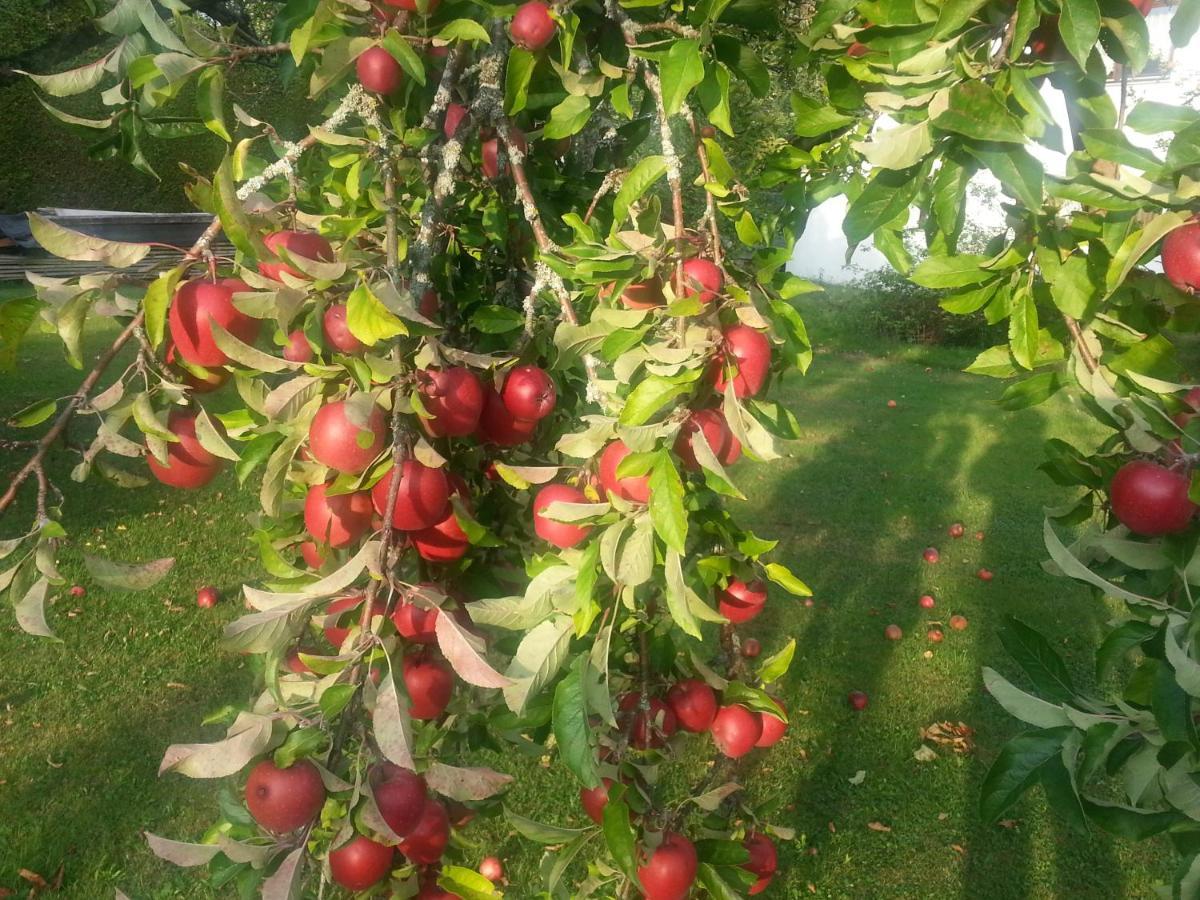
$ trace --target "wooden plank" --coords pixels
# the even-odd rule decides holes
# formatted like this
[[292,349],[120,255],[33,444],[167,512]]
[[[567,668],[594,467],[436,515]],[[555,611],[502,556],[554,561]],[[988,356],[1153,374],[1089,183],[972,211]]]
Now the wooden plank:
[[[147,256],[135,266],[128,269],[120,270],[99,266],[95,262],[65,260],[56,257],[19,255],[0,255],[0,281],[24,281],[26,271],[49,277],[62,278],[73,278],[92,273],[121,271],[141,275],[162,271],[176,264],[180,254],[171,248],[151,248]],[[215,256],[233,257],[235,252],[233,246],[225,242],[216,242],[211,248]]]

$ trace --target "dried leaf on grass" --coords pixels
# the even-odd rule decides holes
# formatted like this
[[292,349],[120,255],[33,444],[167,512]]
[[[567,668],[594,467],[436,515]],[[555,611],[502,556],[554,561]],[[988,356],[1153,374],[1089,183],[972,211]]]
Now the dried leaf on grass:
[[971,753],[974,748],[974,730],[963,722],[954,722],[944,721],[934,723],[921,731],[922,740],[950,748],[953,752],[963,755]]

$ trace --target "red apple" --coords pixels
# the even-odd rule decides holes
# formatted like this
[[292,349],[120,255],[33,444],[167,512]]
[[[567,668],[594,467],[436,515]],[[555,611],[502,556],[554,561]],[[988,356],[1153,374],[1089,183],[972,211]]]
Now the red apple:
[[433,369],[423,370],[417,373],[418,387],[423,405],[432,418],[421,421],[432,436],[464,436],[472,434],[478,426],[485,402],[485,390],[478,376],[466,367],[458,366],[441,370]]
[[[653,276],[645,281],[629,284],[621,294],[620,299],[623,306],[630,309],[641,310],[659,307],[665,304],[664,288],[662,280],[659,276]],[[614,285],[608,285],[607,291],[610,295]]]
[[357,835],[348,842],[329,854],[329,861],[332,880],[346,889],[356,892],[363,891],[382,880],[391,870],[394,858],[394,848],[374,841],[362,835]]
[[[500,140],[495,136],[483,137],[481,132],[482,141],[481,146],[482,170],[486,178],[494,180],[499,177],[502,170],[500,164]],[[523,133],[514,126],[510,126],[509,133],[513,144],[522,153],[527,152],[527,141]]]
[[962,538],[965,533],[965,528],[962,523],[957,522],[948,527],[948,533],[952,538],[957,539]]
[[280,834],[291,832],[306,825],[316,817],[324,804],[326,793],[319,771],[310,761],[302,759],[287,768],[278,768],[270,758],[258,763],[250,773],[245,790],[245,799],[248,810],[258,824],[269,831]]
[[175,409],[168,415],[167,430],[179,438],[177,442],[167,443],[167,464],[163,465],[149,453],[147,462],[152,474],[161,482],[170,486],[183,489],[197,489],[209,483],[221,470],[224,462],[204,448],[196,435],[196,414],[189,410]]
[[869,53],[869,48],[864,44],[858,41],[854,41],[847,49],[846,54],[852,58],[860,58]]
[[933,609],[936,604],[935,599],[930,595],[926,594],[919,597],[919,606],[925,609]]
[[750,855],[749,861],[742,864],[742,868],[757,876],[757,880],[746,892],[752,896],[762,893],[771,882],[778,866],[777,851],[772,841],[764,835],[752,831],[745,838],[743,845]]
[[322,320],[322,331],[326,344],[332,348],[343,353],[350,354],[356,353],[365,349],[366,345],[357,339],[350,330],[347,322],[348,310],[347,303],[333,303],[325,310]]
[[461,528],[453,508],[442,521],[430,527],[416,531],[410,532],[409,536],[413,546],[421,557],[429,562],[450,563],[462,558],[469,551],[470,543],[468,536]]
[[565,549],[576,546],[587,538],[593,526],[557,521],[542,515],[542,511],[554,502],[575,503],[589,503],[588,499],[581,490],[563,484],[552,484],[540,489],[533,500],[534,530],[538,536],[557,547]]
[[447,891],[439,886],[432,875],[428,880],[424,881],[419,891],[415,896],[414,900],[462,900],[460,895]]
[[985,533],[982,531],[977,531],[974,535],[974,539],[978,541],[983,541],[985,537]]
[[212,326],[214,322],[244,343],[254,344],[262,322],[236,309],[232,298],[235,293],[251,291],[250,287],[238,279],[226,278],[214,282],[203,279],[191,280],[179,286],[172,301],[168,315],[168,324],[173,345],[181,359],[192,365],[210,367],[226,365],[231,360],[215,343]]
[[884,631],[885,636],[888,640],[897,641],[903,638],[903,633],[901,627],[895,624],[889,624]]
[[712,722],[711,733],[717,749],[726,756],[732,758],[739,758],[752,750],[762,735],[762,718],[739,704],[731,704],[720,708]]
[[994,575],[992,571],[986,568],[980,568],[977,573],[977,577],[982,581],[989,582],[993,580]]
[[762,332],[744,325],[736,325],[724,329],[721,348],[714,362],[714,386],[718,392],[725,392],[728,372],[732,369],[737,372],[732,376],[735,396],[742,398],[755,396],[761,391],[769,372],[771,357],[771,344]]
[[301,555],[306,565],[313,569],[318,569],[322,568],[329,557],[325,549],[323,549],[315,541],[305,541],[300,544],[300,549]]
[[556,407],[557,393],[555,383],[544,369],[534,365],[525,365],[514,368],[506,377],[500,397],[515,419],[538,421],[549,415]]
[[458,103],[451,102],[447,105],[444,116],[443,131],[446,138],[451,139],[457,132],[462,122],[467,116],[469,111],[468,108]]
[[80,585],[73,585],[69,590],[70,596],[74,598],[83,598],[86,594],[86,589]]
[[311,486],[306,495],[304,510],[305,527],[316,543],[335,548],[343,548],[351,545],[370,530],[372,515],[371,495],[365,491],[330,496],[327,492],[333,482]]
[[[333,248],[327,239],[315,233],[290,230],[283,230],[267,235],[262,242],[269,252],[276,253],[281,248],[287,252],[289,256],[322,262],[332,262],[335,258]],[[297,279],[307,279],[306,275],[290,264],[282,261],[258,261],[259,272],[265,277],[279,281],[284,272]]]
[[754,580],[748,584],[738,579],[732,579],[726,588],[717,591],[718,608],[720,613],[733,623],[738,624],[753,620],[762,610],[768,598],[766,584],[760,580]]
[[[406,531],[419,531],[443,521],[449,509],[450,484],[443,470],[426,466],[418,461],[410,459],[401,463],[399,484],[392,519],[393,527]],[[394,467],[372,488],[372,497],[376,511],[384,515],[392,480],[397,475]]]
[[897,408],[898,404],[894,399],[889,399],[886,404],[888,408],[893,409]]
[[676,731],[678,726],[675,714],[671,708],[659,698],[650,698],[648,714],[640,709],[641,693],[632,692],[621,696],[618,705],[618,723],[623,734],[628,735],[632,746],[638,749],[660,748]]
[[[759,713],[761,724],[761,734],[755,745],[759,748],[768,748],[777,743],[785,734],[788,726],[784,719],[768,713]],[[780,708],[781,712],[785,711],[781,702],[776,699],[772,701]]]
[[694,258],[683,262],[684,288],[684,297],[698,296],[702,304],[708,304],[715,300],[722,289],[724,281],[722,272],[712,261],[700,258]]
[[392,614],[392,620],[399,634],[408,640],[424,644],[433,644],[437,643],[436,624],[439,614],[438,608],[424,609],[410,602],[401,602]]
[[925,562],[935,564],[939,562],[940,556],[938,549],[935,547],[927,547],[923,552],[922,556]]
[[[411,12],[419,12],[417,5],[416,0],[382,0],[385,4]],[[427,14],[432,15],[436,10],[440,4],[441,0],[428,0],[426,6]]]
[[312,347],[302,329],[296,329],[287,334],[287,342],[283,347],[282,355],[285,360],[296,363],[306,363],[311,361],[314,356]]
[[196,604],[199,608],[206,609],[214,608],[219,600],[219,593],[215,587],[207,586],[202,588],[197,592],[196,599]]
[[623,441],[616,439],[606,446],[600,457],[598,472],[600,483],[606,491],[627,501],[639,503],[648,503],[650,494],[649,479],[648,475],[617,477],[617,470],[622,460],[630,454],[631,450]]
[[[324,635],[331,645],[336,648],[340,648],[349,634],[352,626],[359,623],[359,610],[365,598],[364,594],[355,594],[336,599],[330,603],[326,610],[326,616],[336,616],[335,623],[324,627]],[[385,612],[386,606],[377,599],[373,605],[371,614],[372,618]],[[356,611],[354,617],[346,619],[347,624],[343,625],[336,622],[342,618],[342,614],[352,609]]]
[[407,834],[399,846],[400,851],[412,862],[419,865],[434,865],[441,859],[449,840],[450,824],[445,807],[430,796],[425,803],[419,820],[415,828]]
[[968,621],[966,617],[961,615],[952,615],[949,622],[951,628],[957,631],[964,631],[968,626]]
[[1193,221],[1170,232],[1163,243],[1161,256],[1164,271],[1169,281],[1179,289],[1193,293],[1200,285],[1200,222]]
[[553,39],[557,27],[547,5],[536,0],[531,0],[519,6],[510,24],[510,33],[514,44],[528,51],[536,51],[542,49]]
[[750,659],[758,657],[761,652],[761,644],[757,639],[749,638],[742,643],[741,649],[741,653],[744,658]]
[[432,720],[441,716],[450,702],[453,691],[454,677],[448,666],[437,660],[430,658],[419,659],[411,656],[403,660],[403,678],[411,703],[409,711],[413,718],[423,720]]
[[524,420],[515,418],[495,390],[486,390],[484,404],[480,419],[478,433],[479,439],[504,447],[516,446],[529,440],[536,430],[537,422],[533,420]]
[[869,705],[869,699],[866,693],[861,691],[855,690],[848,695],[848,701],[851,707],[857,711],[862,711]]
[[688,839],[674,832],[664,832],[662,842],[638,869],[638,877],[645,900],[683,900],[689,895],[697,874],[698,862],[696,850]]
[[377,807],[384,820],[396,835],[402,838],[411,833],[421,820],[427,798],[427,792],[424,780],[414,772],[391,763],[385,763],[376,772],[378,780],[373,790]]
[[580,800],[588,817],[597,824],[602,824],[603,811],[609,800],[609,790],[615,782],[610,778],[602,778],[602,785],[591,789],[584,788],[580,790]]
[[494,883],[502,882],[504,875],[503,865],[500,859],[494,856],[490,856],[484,858],[481,862],[478,870],[481,875]]
[[944,634],[939,628],[931,628],[927,633],[927,637],[930,642],[937,643],[941,643],[944,639]]
[[668,692],[666,701],[674,715],[680,728],[691,733],[702,733],[709,730],[717,713],[718,703],[714,692],[708,684],[698,679],[685,679],[674,685]]
[[682,425],[674,444],[674,451],[688,470],[696,471],[700,468],[692,443],[692,438],[698,431],[702,431],[706,440],[717,459],[724,466],[732,465],[740,457],[742,450],[740,442],[733,434],[722,411],[716,407],[692,411]]
[[308,444],[312,457],[325,466],[340,472],[355,474],[365,471],[383,451],[387,442],[387,424],[384,412],[378,405],[372,405],[365,422],[355,420],[346,401],[336,401],[325,404],[316,414],[310,424]]
[[1137,535],[1156,536],[1178,532],[1187,528],[1197,508],[1188,498],[1189,479],[1185,474],[1145,460],[1134,460],[1121,467],[1113,478],[1109,491],[1112,510],[1118,521]]
[[366,49],[356,60],[356,72],[359,82],[366,91],[381,95],[387,95],[393,93],[401,86],[404,73],[398,61],[384,47],[377,46]]

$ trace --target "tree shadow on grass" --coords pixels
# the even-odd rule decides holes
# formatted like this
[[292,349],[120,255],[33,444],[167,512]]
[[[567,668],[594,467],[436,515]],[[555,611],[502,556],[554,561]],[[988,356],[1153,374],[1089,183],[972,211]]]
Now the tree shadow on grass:
[[[1040,798],[1022,802],[1008,828],[980,822],[977,803],[983,775],[1002,743],[1022,728],[983,693],[979,669],[986,664],[1016,676],[995,633],[1010,612],[1047,633],[1083,674],[1109,610],[1079,587],[1042,573],[1041,509],[1056,489],[1035,469],[1045,437],[1065,430],[1051,407],[1004,414],[988,402],[999,392],[992,383],[894,361],[827,357],[801,386],[794,408],[811,434],[792,464],[779,463],[750,494],[756,531],[769,535],[790,534],[777,552],[816,590],[817,604],[809,610],[779,595],[752,629],[769,653],[789,633],[798,639],[797,657],[784,685],[784,697],[796,706],[791,734],[750,778],[790,790],[793,804],[781,819],[804,835],[801,843],[783,851],[780,888],[785,896],[801,896],[810,882],[824,896],[927,896],[932,887],[965,897],[1114,896],[1143,891],[1166,868],[1154,854],[1132,866],[1133,852],[1106,836],[1065,834]],[[920,729],[943,719],[975,728],[978,748],[965,757],[934,743],[939,759],[920,763],[912,755],[921,744]],[[872,703],[863,714],[848,709],[849,690],[866,690]],[[906,637],[894,644],[882,638],[886,623],[900,624]],[[951,613],[964,613],[971,624],[961,633],[947,627]],[[965,523],[968,536],[955,542],[945,530],[956,519]],[[925,564],[920,552],[931,544],[942,551],[938,565]],[[937,597],[937,608],[926,612],[915,601],[925,591]],[[929,627],[941,627],[947,638],[935,646],[925,638]],[[990,585],[975,577],[980,565],[997,573]]]

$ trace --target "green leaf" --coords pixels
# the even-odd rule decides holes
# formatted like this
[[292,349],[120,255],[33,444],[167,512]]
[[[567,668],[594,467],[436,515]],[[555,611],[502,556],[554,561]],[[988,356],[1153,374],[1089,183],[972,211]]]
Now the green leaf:
[[1187,106],[1169,104],[1148,100],[1143,100],[1137,104],[1129,114],[1125,124],[1133,130],[1143,134],[1150,135],[1168,132],[1177,133],[1200,121],[1200,112]]
[[862,154],[864,158],[874,166],[887,169],[906,169],[918,163],[930,153],[933,147],[931,130],[928,121],[919,121],[911,124],[873,131],[870,140],[866,142],[855,142],[851,146]]
[[1007,410],[1017,410],[1032,407],[1046,401],[1067,384],[1062,376],[1056,370],[1037,374],[1007,386],[996,404]]
[[698,640],[702,639],[699,623],[693,614],[689,600],[689,589],[683,574],[680,554],[673,549],[669,549],[664,560],[665,594],[669,613],[677,626],[688,635]]
[[1170,232],[1186,224],[1189,219],[1188,215],[1180,212],[1167,212],[1152,219],[1144,228],[1134,231],[1127,236],[1113,257],[1108,272],[1106,285],[1108,294],[1112,294],[1123,283],[1130,272],[1152,248]]
[[275,765],[280,768],[288,768],[300,759],[316,755],[321,748],[325,745],[328,739],[324,731],[317,727],[302,727],[294,730],[289,733],[283,744],[274,751],[273,757]]
[[351,684],[335,684],[325,689],[320,698],[319,705],[323,715],[328,720],[335,719],[338,715],[349,703],[357,689],[357,685]]
[[956,133],[975,140],[1023,144],[1026,138],[1020,122],[1008,109],[1001,94],[994,88],[981,81],[965,81],[950,89],[947,107],[932,121],[935,126],[945,131]]
[[0,372],[11,372],[16,365],[18,352],[24,337],[43,305],[42,301],[32,296],[26,296],[0,300]]
[[1086,70],[1088,59],[1098,41],[1101,23],[1099,8],[1096,0],[1062,0],[1059,21],[1059,32],[1067,49],[1076,60],[1080,68]]
[[434,36],[434,40],[448,44],[453,41],[480,41],[486,44],[491,44],[490,38],[485,28],[476,21],[469,19],[456,19],[444,25],[438,33]]
[[1187,47],[1200,25],[1200,3],[1195,0],[1181,0],[1179,5],[1170,23],[1170,36],[1175,47],[1182,48]]
[[61,258],[78,261],[98,262],[103,265],[118,269],[131,267],[142,260],[150,250],[150,245],[106,240],[77,232],[59,225],[36,213],[30,211],[27,215],[33,236],[42,247],[50,253]]
[[980,794],[980,816],[989,823],[997,821],[1038,779],[1041,768],[1052,760],[1059,759],[1063,743],[1074,731],[1073,727],[1064,726],[1044,730],[1027,732],[1012,739],[1003,747],[985,777]]
[[650,498],[649,510],[655,533],[661,538],[668,547],[681,554],[685,552],[688,527],[688,519],[684,504],[684,490],[682,481],[673,461],[672,456],[664,451],[660,455],[649,475]]
[[786,674],[792,662],[796,648],[796,639],[792,638],[782,650],[766,658],[762,663],[758,672],[758,680],[764,684],[769,684],[778,680]]
[[566,766],[586,788],[594,788],[601,784],[596,766],[595,755],[590,739],[590,730],[585,696],[583,671],[587,664],[587,655],[580,655],[556,688],[553,701],[553,729],[561,758]]
[[702,109],[710,124],[732,137],[734,132],[730,116],[729,96],[730,90],[730,75],[728,69],[719,63],[706,67],[706,74],[698,89],[698,98]]
[[839,112],[829,105],[824,104],[794,91],[790,98],[793,114],[794,130],[797,136],[805,138],[816,138],[845,127],[855,121],[854,117]]
[[618,868],[637,883],[636,837],[630,821],[630,810],[624,799],[628,787],[616,781],[609,789],[609,799],[602,813],[602,829],[607,846]]
[[503,805],[503,813],[505,818],[515,831],[527,839],[546,845],[562,844],[588,833],[591,829],[582,829],[570,828],[542,823],[513,812],[507,805]]
[[879,170],[857,198],[853,200],[843,221],[843,231],[850,245],[854,247],[879,229],[907,213],[908,207],[923,186],[926,165],[903,170]]
[[382,45],[397,61],[408,76],[421,86],[426,84],[426,74],[424,64],[421,58],[413,49],[409,42],[402,37],[395,29],[389,29],[382,41]]
[[799,579],[785,566],[779,563],[769,563],[764,568],[764,573],[770,581],[782,587],[794,596],[803,597],[812,597],[812,591],[804,582]]
[[1017,662],[1042,695],[1060,702],[1067,702],[1074,698],[1076,691],[1065,664],[1043,636],[1034,629],[1012,616],[1007,616],[998,635],[1006,652]]
[[1030,370],[1034,368],[1038,352],[1038,319],[1036,303],[1031,293],[1022,286],[1013,294],[1013,303],[1009,321],[1009,341],[1013,357],[1019,365]]
[[614,200],[613,215],[613,229],[615,233],[623,224],[633,203],[642,197],[653,184],[667,172],[667,165],[665,157],[655,155],[640,160],[624,180]]
[[505,74],[505,87],[504,110],[507,115],[515,115],[526,108],[530,81],[537,62],[537,57],[531,52],[518,47],[514,47],[509,51]]
[[144,564],[122,564],[84,553],[84,563],[90,575],[98,582],[106,587],[131,591],[146,590],[154,586],[171,571],[176,560],[172,557],[160,559]]
[[99,84],[113,55],[117,51],[113,51],[98,60],[68,71],[46,75],[35,74],[19,70],[13,70],[18,74],[27,76],[44,91],[52,96],[61,97],[71,96],[87,92]]
[[569,95],[551,110],[549,119],[542,134],[548,139],[559,139],[576,134],[586,125],[592,114],[592,108],[588,97],[580,95]]
[[1122,130],[1116,129],[1085,129],[1081,134],[1085,148],[1094,158],[1107,160],[1135,168],[1142,171],[1154,170],[1161,166],[1161,161],[1151,152],[1132,143]]
[[1105,831],[1129,840],[1139,841],[1163,832],[1175,824],[1186,821],[1182,814],[1173,810],[1165,811],[1152,811],[1137,809],[1133,807],[1082,797],[1082,804],[1089,818]]
[[242,203],[238,198],[233,176],[233,157],[227,154],[216,173],[213,197],[225,236],[243,254],[258,259],[269,258],[269,254],[261,243],[249,221]]
[[497,305],[485,305],[476,309],[471,318],[471,323],[474,328],[485,334],[501,334],[517,330],[524,327],[524,316],[518,311],[511,308]]
[[1029,208],[1040,208],[1043,202],[1044,170],[1042,163],[1024,148],[1000,144],[972,144],[967,147],[968,152],[989,169],[1001,183],[1006,192]]
[[500,896],[494,884],[477,871],[460,866],[445,864],[440,869],[437,880],[438,886],[463,900],[483,900]]
[[251,369],[263,372],[277,373],[294,368],[298,365],[259,350],[243,342],[223,328],[218,322],[210,319],[213,340],[217,347],[230,359]]
[[152,346],[156,348],[160,346],[164,337],[165,327],[169,305],[184,271],[184,266],[178,266],[170,270],[160,273],[147,289],[143,301],[143,308],[145,312],[145,324],[146,332]]
[[1011,715],[1030,725],[1041,728],[1050,728],[1070,724],[1067,714],[1059,705],[1050,703],[1018,689],[992,668],[983,667],[983,682],[991,696]]
[[677,376],[670,378],[653,374],[637,384],[627,398],[619,416],[619,422],[624,425],[642,425],[651,419],[663,406],[679,396],[691,392],[691,385],[699,376],[699,370],[685,373],[683,377]]
[[980,8],[986,4],[986,0],[947,0],[941,6],[935,28],[932,36],[934,40],[941,40],[955,34],[965,25]]
[[228,444],[222,434],[213,423],[206,410],[201,408],[196,418],[196,436],[202,447],[214,456],[235,462],[239,461],[240,457]]
[[678,113],[691,90],[701,83],[705,77],[703,60],[700,53],[699,42],[693,39],[682,39],[674,42],[659,67],[659,72],[666,115],[672,116]]
[[38,401],[20,410],[7,420],[7,424],[16,428],[30,428],[40,424],[51,417],[57,409],[57,400]]
[[45,603],[49,585],[47,577],[43,576],[25,591],[20,600],[15,602],[14,607],[15,618],[19,627],[28,634],[57,639],[48,625],[45,616]]
[[395,337],[409,334],[408,330],[401,319],[387,309],[371,290],[366,281],[360,281],[351,292],[347,299],[347,325],[352,335],[365,344],[370,346],[382,341],[388,341]]
[[952,256],[929,256],[922,260],[914,269],[909,277],[916,284],[930,288],[953,288],[979,284],[994,279],[998,273],[983,267],[989,262],[989,258],[978,254],[959,254]]
[[224,93],[225,79],[224,70],[218,66],[211,66],[204,69],[197,80],[196,91],[197,112],[207,129],[227,142],[233,141],[225,123],[224,109]]

